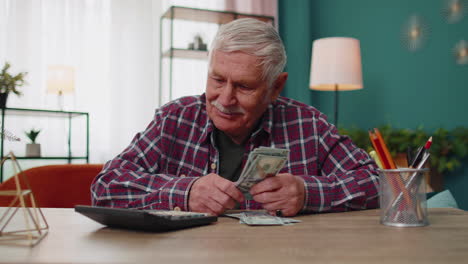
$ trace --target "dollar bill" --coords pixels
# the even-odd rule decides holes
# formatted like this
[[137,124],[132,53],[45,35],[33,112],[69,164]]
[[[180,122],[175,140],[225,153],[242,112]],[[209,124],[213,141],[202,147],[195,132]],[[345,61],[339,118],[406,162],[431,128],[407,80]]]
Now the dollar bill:
[[263,180],[267,177],[275,176],[283,167],[287,161],[289,150],[285,149],[272,148],[266,147],[259,147],[250,153],[247,161],[239,178],[235,184],[244,195],[246,199],[252,199],[252,198],[249,192],[251,187],[257,183]]
[[242,212],[231,214],[224,214],[226,216],[239,219],[241,224],[245,224],[254,226],[257,225],[290,225],[301,222],[300,220],[289,218],[273,216],[265,212],[251,211]]
[[241,223],[243,223],[249,225],[285,225],[280,217],[270,215],[266,213],[256,212],[243,212],[245,213],[241,213],[241,217],[240,219]]

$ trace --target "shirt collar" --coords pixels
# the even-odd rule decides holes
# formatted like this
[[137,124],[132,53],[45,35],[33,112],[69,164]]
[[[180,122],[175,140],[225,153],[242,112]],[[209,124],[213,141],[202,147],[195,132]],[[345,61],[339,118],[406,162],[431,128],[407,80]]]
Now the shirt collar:
[[273,122],[274,112],[275,102],[269,104],[265,112],[261,118],[262,126],[265,131],[270,134],[272,134],[271,133],[273,129]]

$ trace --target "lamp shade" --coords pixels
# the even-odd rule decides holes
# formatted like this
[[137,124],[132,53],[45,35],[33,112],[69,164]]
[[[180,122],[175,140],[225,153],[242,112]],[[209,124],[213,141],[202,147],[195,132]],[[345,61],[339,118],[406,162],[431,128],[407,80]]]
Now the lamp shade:
[[330,91],[341,90],[339,91],[350,90],[355,90],[363,88],[360,46],[359,40],[353,38],[341,37],[332,37],[328,38],[317,39],[313,42],[311,63],[310,80],[309,88],[313,90]]
[[51,65],[48,67],[47,82],[47,92],[50,93],[61,94],[72,93],[74,90],[74,68],[70,66],[60,65]]

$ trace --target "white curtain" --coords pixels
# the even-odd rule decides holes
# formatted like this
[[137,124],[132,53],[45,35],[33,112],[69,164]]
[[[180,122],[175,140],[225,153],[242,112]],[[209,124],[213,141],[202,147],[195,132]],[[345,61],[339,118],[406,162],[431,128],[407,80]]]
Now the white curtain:
[[[75,67],[75,92],[71,95],[64,95],[64,110],[90,112],[90,162],[101,163],[110,159],[122,150],[128,144],[135,133],[144,129],[150,120],[157,105],[158,72],[159,16],[161,12],[161,2],[156,0],[41,0],[0,0],[0,64],[9,61],[12,65],[12,72],[27,71],[27,86],[20,88],[24,96],[9,95],[7,107],[30,108],[58,110],[57,95],[46,93],[47,65],[63,64]],[[8,120],[7,129],[22,138],[22,142],[11,145],[11,149],[21,157],[24,152],[24,145],[27,141],[23,131],[31,127],[42,129],[38,139],[42,146],[43,156],[54,155],[64,155],[66,141],[61,140],[66,134],[67,124],[55,124],[48,118],[21,118]],[[85,152],[84,122],[80,121],[77,125],[73,124],[73,132],[81,135],[73,138],[73,154],[80,156]]]

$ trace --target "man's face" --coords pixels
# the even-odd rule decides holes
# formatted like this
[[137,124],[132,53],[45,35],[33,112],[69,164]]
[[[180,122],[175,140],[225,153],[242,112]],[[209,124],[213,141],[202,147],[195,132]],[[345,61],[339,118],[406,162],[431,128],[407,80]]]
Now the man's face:
[[279,93],[273,90],[269,90],[266,82],[261,79],[262,71],[262,67],[258,65],[258,61],[257,57],[241,52],[229,52],[213,51],[208,72],[208,77],[206,89],[207,106],[206,109],[209,117],[213,122],[216,127],[231,137],[233,141],[239,144],[243,142],[249,135],[259,119],[262,115],[272,100],[276,99]]

